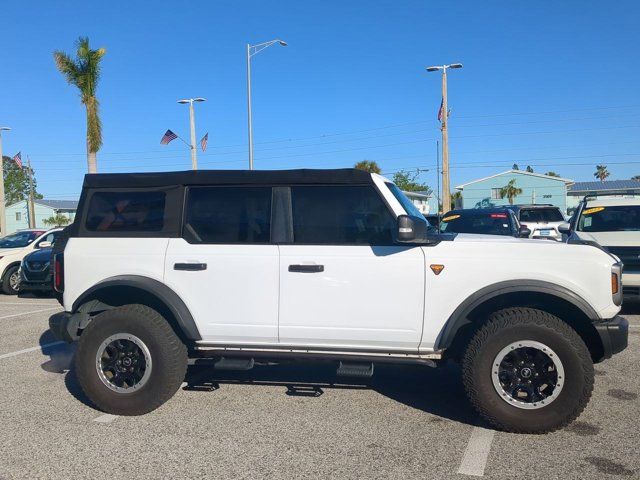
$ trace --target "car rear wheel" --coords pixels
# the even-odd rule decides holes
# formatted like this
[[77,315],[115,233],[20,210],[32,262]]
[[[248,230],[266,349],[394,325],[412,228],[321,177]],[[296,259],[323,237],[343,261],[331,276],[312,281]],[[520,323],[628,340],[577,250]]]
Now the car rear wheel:
[[119,415],[141,415],[156,409],[173,396],[180,386],[185,376],[187,364],[187,350],[166,320],[154,310],[142,305],[128,305],[103,312],[94,319],[81,334],[75,360],[76,374],[81,387],[89,399],[100,409],[108,413]]
[[8,269],[5,274],[2,284],[2,289],[5,294],[10,295],[16,295],[19,293],[20,277],[18,266],[15,266]]
[[509,308],[492,313],[487,324],[478,330],[469,343],[463,357],[462,365],[464,385],[470,402],[482,417],[494,426],[502,430],[521,433],[546,433],[565,426],[578,417],[589,401],[593,387],[594,377],[593,364],[589,351],[581,338],[569,325],[550,313],[531,308]]

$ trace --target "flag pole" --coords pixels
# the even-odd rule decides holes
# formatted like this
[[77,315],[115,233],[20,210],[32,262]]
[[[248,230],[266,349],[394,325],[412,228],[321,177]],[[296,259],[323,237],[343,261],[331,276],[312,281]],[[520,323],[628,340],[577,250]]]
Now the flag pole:
[[34,197],[33,184],[33,173],[31,167],[30,158],[31,157],[27,156],[27,165],[29,185],[29,198],[28,202],[29,222],[29,228],[36,228],[35,215]]

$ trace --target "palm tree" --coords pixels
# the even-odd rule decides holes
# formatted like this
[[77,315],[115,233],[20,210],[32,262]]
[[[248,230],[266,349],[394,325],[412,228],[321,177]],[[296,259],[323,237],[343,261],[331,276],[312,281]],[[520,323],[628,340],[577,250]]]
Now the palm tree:
[[553,171],[549,171],[544,174],[547,176],[556,177],[560,177],[560,175]]
[[354,168],[366,171],[370,173],[374,173],[379,174],[381,173],[381,169],[377,163],[377,162],[374,161],[365,160],[358,162],[354,165]]
[[513,201],[515,197],[522,194],[523,190],[515,186],[516,179],[511,179],[506,186],[502,187],[499,192],[500,198],[504,199],[506,197],[511,205],[513,205]]
[[70,222],[70,218],[60,213],[56,213],[56,215],[43,220],[43,223],[48,226],[64,226],[69,224]]
[[606,165],[597,165],[596,168],[596,172],[594,173],[594,177],[598,179],[602,182],[604,182],[606,178],[610,176],[610,174],[607,169]]
[[62,51],[55,51],[53,54],[57,68],[63,75],[69,84],[75,85],[79,89],[81,100],[86,109],[87,125],[86,139],[87,151],[88,173],[97,173],[97,162],[96,155],[102,145],[102,127],[98,112],[99,103],[96,97],[97,84],[100,76],[100,62],[106,51],[105,47],[93,51],[89,45],[89,39],[81,36],[76,43],[76,58],[74,59]]

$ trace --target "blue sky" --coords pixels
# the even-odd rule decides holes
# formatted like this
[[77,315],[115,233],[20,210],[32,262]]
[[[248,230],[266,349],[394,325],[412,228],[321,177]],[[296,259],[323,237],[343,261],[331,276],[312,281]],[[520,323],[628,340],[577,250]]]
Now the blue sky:
[[203,96],[209,100],[196,106],[198,138],[209,131],[209,150],[199,156],[200,168],[247,168],[245,45],[283,37],[290,46],[266,49],[252,60],[256,168],[345,167],[363,159],[376,160],[389,175],[400,169],[430,169],[420,177],[434,188],[436,140],[440,137],[436,115],[440,100],[440,75],[423,71],[426,65],[459,62],[465,67],[449,74],[451,168],[453,185],[509,168],[515,162],[523,168],[529,163],[538,172],[553,170],[572,180],[590,180],[597,163],[607,164],[613,180],[640,174],[640,69],[638,58],[640,7],[639,2],[345,1],[55,2],[51,1],[3,1],[0,55],[0,123],[14,129],[3,136],[5,156],[20,151],[32,160],[41,192],[51,198],[75,198],[86,167],[84,111],[75,88],[66,84],[53,65],[52,50],[73,51],[75,38],[86,34],[94,47],[107,47],[98,94],[102,110],[104,146],[98,157],[99,172],[174,170],[190,168],[189,150],[180,142],[158,145],[167,127],[188,139],[188,108],[175,102],[182,97]]

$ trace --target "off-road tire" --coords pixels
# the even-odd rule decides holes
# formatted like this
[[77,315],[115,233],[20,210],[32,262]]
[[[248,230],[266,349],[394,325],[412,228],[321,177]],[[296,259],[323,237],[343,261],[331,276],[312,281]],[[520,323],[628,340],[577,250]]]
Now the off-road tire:
[[[594,380],[594,371],[591,356],[583,340],[569,325],[550,313],[532,308],[507,308],[490,314],[488,322],[475,333],[468,344],[462,360],[463,383],[470,403],[482,418],[498,429],[516,433],[546,433],[562,428],[576,419],[587,405],[592,392]],[[493,384],[491,374],[494,360],[500,351],[511,343],[525,340],[535,341],[547,345],[556,353],[564,368],[564,385],[556,399],[544,407],[536,409],[526,409],[518,408],[502,399]]]
[[[187,365],[187,349],[168,323],[158,312],[144,305],[127,305],[100,313],[91,321],[81,334],[75,357],[75,370],[79,384],[90,401],[102,411],[117,415],[141,415],[155,410],[172,397],[179,388],[185,377]],[[152,360],[151,374],[145,384],[136,391],[128,392],[116,392],[108,388],[100,378],[96,366],[96,356],[101,344],[109,337],[120,333],[135,335],[147,346]]]
[[16,295],[19,293],[19,289],[13,289],[10,282],[11,276],[17,272],[19,268],[18,266],[14,266],[7,269],[4,277],[2,283],[2,290],[4,294],[11,295]]

